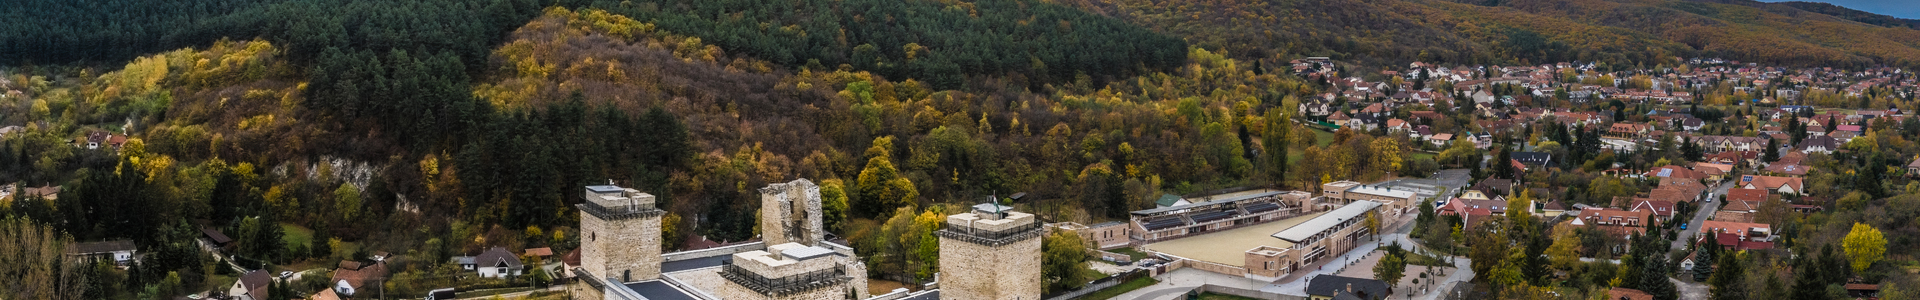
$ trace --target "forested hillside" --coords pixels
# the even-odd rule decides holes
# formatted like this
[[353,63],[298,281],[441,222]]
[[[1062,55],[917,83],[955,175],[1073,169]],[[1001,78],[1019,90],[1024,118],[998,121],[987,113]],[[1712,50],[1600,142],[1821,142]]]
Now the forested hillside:
[[1787,6],[1801,10],[1833,16],[1868,24],[1890,27],[1906,27],[1911,28],[1920,27],[1920,20],[1906,19],[1856,10],[1821,2],[1787,1],[1772,4]]
[[[242,241],[232,254],[241,265],[297,264],[384,249],[406,249],[413,258],[431,262],[493,246],[572,248],[578,185],[612,181],[662,196],[671,248],[695,233],[717,241],[750,239],[759,186],[803,177],[821,182],[833,200],[830,226],[861,244],[862,251],[906,251],[932,239],[927,227],[945,204],[974,202],[987,195],[1031,191],[1029,207],[1057,218],[1086,221],[1121,217],[1163,190],[1186,191],[1283,178],[1270,157],[1255,156],[1256,136],[1268,136],[1274,147],[1306,148],[1313,143],[1303,128],[1275,127],[1285,102],[1319,87],[1257,70],[1200,48],[1182,52],[1179,67],[1128,76],[1098,86],[1084,75],[1034,90],[1015,76],[970,76],[964,90],[942,89],[911,77],[894,79],[850,66],[786,66],[607,11],[554,8],[514,31],[471,67],[458,51],[365,47],[353,42],[324,48],[303,65],[298,51],[268,40],[218,41],[203,47],[143,56],[112,69],[40,69],[7,76],[0,88],[23,91],[5,96],[0,118],[27,126],[24,134],[8,135],[0,164],[25,186],[66,185],[58,202],[30,198],[6,204],[5,214],[39,221],[84,240],[131,238],[154,251],[156,260],[119,282],[90,289],[105,296],[144,286],[162,293],[207,284],[210,274],[193,270],[211,261],[192,255],[188,235],[199,225],[221,228]],[[1343,161],[1318,172],[1376,178],[1398,166],[1370,157],[1402,148],[1349,134],[1339,145],[1356,144],[1361,151],[1308,151],[1312,157]],[[874,255],[875,273],[926,277],[933,263],[922,256]],[[440,270],[429,264],[395,271],[398,294],[430,285]],[[132,136],[121,150],[76,148],[72,138],[97,132]],[[287,244],[281,238],[307,228],[303,242]]]
[[890,78],[916,78],[940,89],[958,88],[965,76],[1007,76],[1019,83],[1055,83],[1073,80],[1075,76],[1096,76],[1104,81],[1148,70],[1159,70],[1180,65],[1185,47],[1184,42],[1114,20],[1041,1],[1026,0],[948,1],[920,0],[858,0],[838,1],[816,0],[771,2],[751,0],[645,0],[641,1],[597,2],[591,6],[657,25],[663,30],[705,38],[707,42],[786,66],[824,70],[842,64]]
[[1920,32],[1903,26],[1890,28],[1848,21],[1859,16],[1835,17],[1785,6],[1746,1],[1730,4],[1685,0],[1610,1],[1606,0],[1543,0],[1521,1],[1455,0],[1313,1],[1289,0],[1230,1],[1082,0],[1063,2],[1179,36],[1202,47],[1227,49],[1238,57],[1279,58],[1326,56],[1374,67],[1417,61],[1469,64],[1532,64],[1579,60],[1599,62],[1615,66],[1651,66],[1673,62],[1673,57],[1707,56],[1791,66],[1863,67],[1877,65],[1913,66],[1920,63]]

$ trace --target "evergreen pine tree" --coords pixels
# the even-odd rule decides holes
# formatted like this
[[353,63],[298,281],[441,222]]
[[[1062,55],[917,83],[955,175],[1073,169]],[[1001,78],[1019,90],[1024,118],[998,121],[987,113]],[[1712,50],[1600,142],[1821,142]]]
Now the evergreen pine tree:
[[1644,268],[1642,268],[1641,281],[1641,289],[1649,294],[1653,295],[1655,299],[1677,299],[1677,287],[1671,282],[1667,276],[1668,265],[1665,257],[1657,254],[1652,254],[1646,259]]
[[1745,288],[1745,272],[1743,263],[1734,255],[1725,255],[1718,258],[1716,265],[1718,269],[1708,281],[1712,292],[1710,300],[1745,300],[1748,292]]
[[1709,233],[1709,234],[1700,238],[1706,242],[1697,245],[1693,260],[1694,264],[1693,271],[1695,281],[1705,281],[1715,272],[1716,254],[1720,246],[1716,238]]

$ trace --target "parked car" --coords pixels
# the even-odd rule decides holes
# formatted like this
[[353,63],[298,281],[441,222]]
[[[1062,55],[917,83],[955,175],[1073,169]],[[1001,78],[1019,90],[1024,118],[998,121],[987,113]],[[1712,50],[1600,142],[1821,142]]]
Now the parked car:
[[288,271],[284,271],[279,273],[279,278],[283,279],[288,278],[294,274],[294,272]]

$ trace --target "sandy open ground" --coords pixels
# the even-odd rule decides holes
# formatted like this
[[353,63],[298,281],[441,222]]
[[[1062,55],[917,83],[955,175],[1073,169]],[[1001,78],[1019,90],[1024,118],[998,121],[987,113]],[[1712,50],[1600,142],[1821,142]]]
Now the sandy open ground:
[[1236,266],[1244,264],[1246,251],[1260,246],[1268,246],[1282,248],[1290,247],[1294,244],[1271,236],[1271,235],[1309,220],[1322,213],[1315,213],[1262,224],[1216,232],[1211,232],[1179,239],[1146,245],[1147,250],[1156,251],[1187,258]]

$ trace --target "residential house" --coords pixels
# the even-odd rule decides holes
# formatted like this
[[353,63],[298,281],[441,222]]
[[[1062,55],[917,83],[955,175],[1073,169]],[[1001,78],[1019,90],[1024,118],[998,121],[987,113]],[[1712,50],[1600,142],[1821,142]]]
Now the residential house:
[[1738,187],[1753,189],[1764,189],[1781,194],[1793,194],[1798,195],[1805,194],[1805,187],[1802,178],[1798,177],[1783,177],[1756,175],[1745,175],[1737,185]]
[[1510,154],[1512,159],[1520,162],[1528,166],[1549,166],[1552,160],[1552,156],[1550,153],[1536,152],[1514,152]]
[[1772,139],[1765,137],[1721,136],[1699,136],[1693,138],[1692,142],[1701,147],[1707,152],[1742,151],[1763,151],[1772,144]]
[[503,278],[509,276],[517,276],[522,275],[524,268],[523,262],[515,255],[504,248],[495,246],[475,257],[473,263],[482,277]]
[[1805,176],[1811,169],[1811,167],[1802,165],[1792,164],[1783,161],[1770,164],[1764,169],[1765,174],[1780,176]]
[[312,295],[307,298],[309,300],[341,300],[342,298],[331,289],[324,289]]
[[1190,204],[1192,203],[1177,195],[1171,194],[1164,194],[1155,200],[1156,207],[1170,207]]
[[1586,226],[1591,224],[1604,228],[1610,228],[1610,232],[1625,234],[1637,234],[1643,231],[1648,224],[1658,226],[1658,219],[1654,218],[1651,211],[1630,211],[1611,208],[1587,208],[1580,211],[1580,214],[1569,223],[1576,226]]
[[1547,218],[1554,218],[1565,214],[1568,210],[1569,206],[1559,200],[1554,200],[1542,205],[1540,211],[1540,216]]
[[106,143],[110,136],[109,132],[101,131],[90,131],[82,139],[82,143],[85,148],[90,150],[97,149],[102,145]]
[[1706,243],[1706,238],[1711,237],[1724,249],[1739,250],[1773,249],[1773,239],[1771,230],[1767,228],[1767,224],[1736,222],[1713,220],[1708,220],[1700,223],[1700,233],[1701,243]]
[[1344,294],[1359,299],[1387,299],[1393,291],[1388,284],[1382,281],[1370,278],[1360,278],[1339,276],[1330,274],[1312,277],[1308,280],[1306,290],[1310,300],[1329,300],[1339,298]]
[[1438,133],[1434,134],[1428,138],[1429,142],[1436,146],[1444,147],[1451,143],[1454,137],[1454,135],[1450,133]]
[[[1722,210],[1720,211],[1716,211],[1712,217],[1712,220],[1749,223],[1753,222],[1753,212],[1741,211]],[[1729,203],[1730,206],[1733,203]]]
[[1392,134],[1406,134],[1412,132],[1412,127],[1410,123],[1398,118],[1391,118],[1386,121],[1386,130]]
[[1694,202],[1700,200],[1704,195],[1711,188],[1696,181],[1691,180],[1668,178],[1662,178],[1660,184],[1654,189],[1649,192],[1649,198],[1678,202]]
[[1719,164],[1742,166],[1749,168],[1761,168],[1764,164],[1760,157],[1759,151],[1723,151],[1708,155],[1704,158],[1705,162]]
[[552,249],[545,247],[540,248],[532,248],[524,250],[525,256],[530,257],[536,260],[532,263],[544,263],[553,256]]
[[241,297],[235,299],[245,299],[254,300],[269,299],[269,286],[273,280],[271,275],[266,270],[254,270],[244,274],[238,279],[234,283],[227,291],[227,295],[231,297]]
[[1816,136],[1803,139],[1801,143],[1795,146],[1794,149],[1803,153],[1825,153],[1829,154],[1838,149],[1839,143],[1837,139],[1829,136]]
[[1644,176],[1651,178],[1676,178],[1697,181],[1710,177],[1705,173],[1675,165],[1666,165],[1649,170]]
[[1645,124],[1621,122],[1611,124],[1604,137],[1629,140],[1637,140],[1646,138],[1653,128]]
[[1611,288],[1606,292],[1608,293],[1607,300],[1652,300],[1654,299],[1653,295],[1637,289],[1624,288],[1614,287],[1616,288]]
[[202,227],[201,231],[203,235],[199,240],[203,250],[210,251],[224,248],[232,244],[233,240],[224,234],[219,229],[212,227]]
[[76,259],[91,261],[109,260],[120,266],[127,266],[137,259],[137,248],[132,240],[116,240],[112,241],[101,241],[70,244],[65,254]]
[[22,188],[17,199],[24,199],[37,197],[49,201],[58,200],[59,195],[63,190],[63,186],[56,186],[46,185],[48,186]]
[[1768,190],[1747,188],[1735,188],[1727,190],[1726,194],[1726,201],[1733,202],[1749,201],[1756,202],[1764,201],[1768,200]]
[[1636,212],[1644,211],[1652,213],[1652,215],[1661,219],[1672,219],[1676,212],[1676,203],[1671,201],[1666,201],[1644,198],[1635,200],[1629,211]]
[[[1772,241],[1771,229],[1769,224],[1722,221],[1718,220],[1708,220],[1702,222],[1698,231],[1704,234],[1731,234],[1740,241]],[[1728,245],[1725,242],[1721,245]]]
[[1708,177],[1704,180],[1711,182],[1719,182],[1725,179],[1727,174],[1732,174],[1734,165],[1728,164],[1721,164],[1702,162],[1697,162],[1692,165],[1694,170],[1704,174]]
[[1920,176],[1920,156],[1916,156],[1916,158],[1906,166],[1909,176]]
[[1480,181],[1468,189],[1482,192],[1490,196],[1506,195],[1514,191],[1515,185],[1514,180],[1506,179],[1488,178]]
[[331,290],[340,295],[352,297],[357,291],[363,289],[368,284],[380,284],[372,280],[384,278],[389,274],[384,262],[365,263],[349,260],[342,260],[333,272],[331,279],[333,286]]

